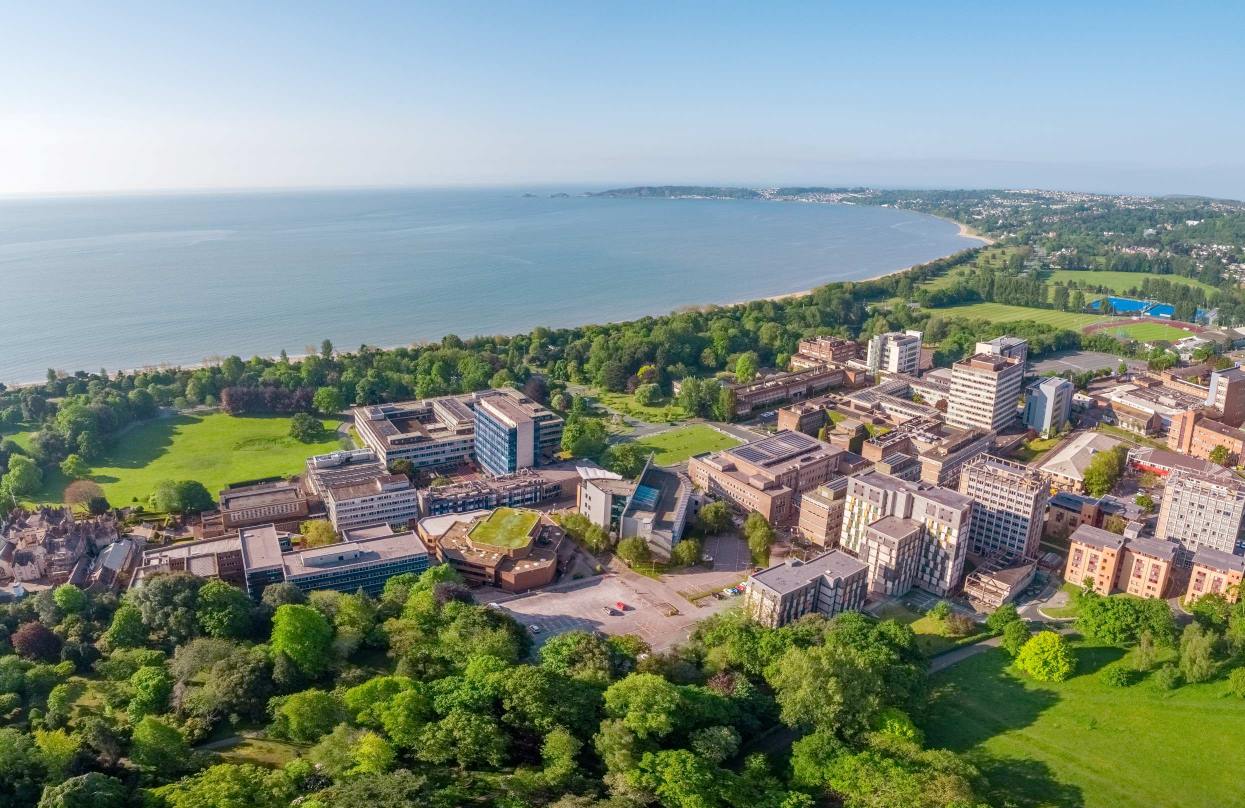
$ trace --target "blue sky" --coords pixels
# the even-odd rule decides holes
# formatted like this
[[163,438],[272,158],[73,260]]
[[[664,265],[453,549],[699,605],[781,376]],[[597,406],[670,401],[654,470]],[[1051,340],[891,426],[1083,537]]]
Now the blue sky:
[[884,3],[234,3],[30,3],[0,11],[0,193],[312,186],[675,183],[868,183],[892,186],[1028,186],[1245,197],[1245,47],[1245,3],[1040,3],[1022,11],[1007,3],[896,2]]

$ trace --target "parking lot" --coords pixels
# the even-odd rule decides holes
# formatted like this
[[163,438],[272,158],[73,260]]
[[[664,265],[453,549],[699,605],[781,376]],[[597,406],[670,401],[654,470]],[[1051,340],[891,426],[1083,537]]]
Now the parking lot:
[[[1067,372],[1080,373],[1105,369],[1116,370],[1121,361],[1120,357],[1104,353],[1089,351],[1068,351],[1049,355],[1031,363],[1030,373],[1037,375],[1053,372],[1060,374]],[[1124,359],[1130,370],[1144,369],[1146,362],[1137,360]]]

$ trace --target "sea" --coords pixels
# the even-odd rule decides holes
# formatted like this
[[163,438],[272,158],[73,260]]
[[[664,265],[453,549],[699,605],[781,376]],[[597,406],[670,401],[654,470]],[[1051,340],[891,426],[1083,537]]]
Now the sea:
[[896,209],[847,205],[743,200],[610,198],[540,189],[364,190],[20,198],[0,199],[0,383],[40,381],[48,371],[129,369],[161,364],[193,364],[231,355],[301,354],[328,338],[340,349],[404,345],[443,337],[522,333],[540,325],[556,327],[625,320],[701,304],[726,304],[809,289],[830,281],[869,278],[977,245],[949,221]]

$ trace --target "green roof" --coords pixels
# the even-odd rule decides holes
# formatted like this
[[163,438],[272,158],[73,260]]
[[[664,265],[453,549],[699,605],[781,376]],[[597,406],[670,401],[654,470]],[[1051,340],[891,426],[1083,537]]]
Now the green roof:
[[541,516],[533,511],[503,507],[495,510],[487,517],[472,527],[468,534],[471,541],[475,543],[510,549],[524,546],[530,542],[531,533]]

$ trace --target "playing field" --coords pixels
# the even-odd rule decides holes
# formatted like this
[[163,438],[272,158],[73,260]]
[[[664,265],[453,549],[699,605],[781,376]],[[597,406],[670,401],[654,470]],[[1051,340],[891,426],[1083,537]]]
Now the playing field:
[[637,441],[638,444],[655,453],[654,462],[658,465],[672,465],[682,462],[695,455],[707,452],[718,451],[739,445],[740,441],[732,437],[703,424],[692,424],[645,437]]
[[532,529],[539,520],[539,515],[531,511],[503,507],[495,510],[483,521],[473,527],[468,535],[472,541],[497,547],[512,548],[525,546],[529,542]]
[[977,303],[946,307],[932,310],[946,317],[964,317],[988,320],[994,322],[1011,322],[1023,320],[1030,320],[1040,323],[1074,330],[1078,330],[1086,326],[1110,320],[1107,316],[1018,306],[995,303]]
[[1104,329],[1099,332],[1107,334],[1119,339],[1130,339],[1142,342],[1161,340],[1172,342],[1191,336],[1191,332],[1172,326],[1161,323],[1147,322],[1143,322]]
[[1078,671],[1068,682],[1041,685],[1008,670],[1007,654],[996,648],[961,662],[931,677],[935,692],[929,714],[922,722],[929,745],[967,753],[982,769],[991,787],[985,803],[1030,808],[1053,805],[1062,808],[1180,808],[1245,805],[1235,761],[1245,754],[1245,700],[1233,697],[1224,679],[1163,692],[1147,678],[1129,687],[1111,687],[1101,682],[1095,672],[1124,653],[1116,648],[1078,647]]
[[[101,460],[91,466],[91,478],[100,484],[112,505],[122,507],[147,498],[158,483],[164,480],[198,480],[214,495],[229,483],[301,473],[308,457],[340,448],[336,421],[324,421],[325,431],[318,442],[302,443],[288,436],[290,419],[285,417],[235,417],[220,413],[205,415],[180,415],[148,422],[124,432]],[[45,484],[35,498],[39,502],[61,502],[68,480],[58,471],[46,475]]]
[[1102,286],[1114,292],[1126,292],[1132,288],[1140,289],[1144,279],[1148,277],[1158,277],[1166,281],[1200,288],[1208,292],[1215,291],[1215,287],[1197,280],[1176,275],[1160,275],[1156,276],[1143,273],[1139,273],[1093,270],[1086,271],[1066,270],[1057,270],[1050,273],[1047,279],[1050,283],[1065,284],[1075,282],[1081,285]]

